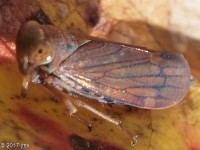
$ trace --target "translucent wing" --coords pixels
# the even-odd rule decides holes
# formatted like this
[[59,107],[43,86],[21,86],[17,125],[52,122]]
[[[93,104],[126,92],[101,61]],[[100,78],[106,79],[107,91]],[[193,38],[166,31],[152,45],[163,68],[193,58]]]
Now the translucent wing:
[[150,52],[144,49],[142,49],[114,43],[108,43],[100,41],[91,41],[81,46],[62,63],[58,69],[54,72],[53,81],[54,86],[58,86],[58,81],[62,81],[64,89],[73,92],[108,103],[120,103],[142,108],[153,109],[160,109],[172,106],[182,100],[188,91],[190,83],[190,70],[187,62],[184,57],[180,54],[165,52]]

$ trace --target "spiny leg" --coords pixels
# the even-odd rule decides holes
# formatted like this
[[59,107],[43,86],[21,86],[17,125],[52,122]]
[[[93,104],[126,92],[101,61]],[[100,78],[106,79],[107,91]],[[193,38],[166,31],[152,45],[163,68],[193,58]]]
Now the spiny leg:
[[75,104],[76,105],[83,108],[87,109],[88,111],[92,112],[102,118],[115,125],[118,127],[126,134],[131,138],[131,145],[134,146],[137,142],[138,135],[133,134],[123,126],[122,127],[121,121],[110,117],[107,115],[106,115],[92,107],[85,103],[81,101],[76,101]]

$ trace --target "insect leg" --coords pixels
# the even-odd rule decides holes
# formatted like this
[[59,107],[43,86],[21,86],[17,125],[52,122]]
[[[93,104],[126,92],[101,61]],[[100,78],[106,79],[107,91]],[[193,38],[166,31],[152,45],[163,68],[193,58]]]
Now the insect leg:
[[70,100],[66,100],[65,103],[68,108],[70,116],[74,117],[76,119],[88,127],[89,131],[93,130],[92,129],[92,125],[87,121],[77,115],[76,114],[78,110],[76,108]]
[[[89,123],[85,120],[81,118],[76,114],[77,110],[74,105],[72,105],[74,104],[79,107],[85,108],[86,109],[91,112],[108,121],[120,128],[121,130],[131,138],[131,145],[133,146],[137,143],[137,139],[138,135],[133,134],[123,126],[122,127],[121,121],[110,117],[109,116],[102,113],[82,101],[79,100],[73,101],[73,104],[72,103],[71,101],[66,98],[68,97],[65,93],[61,92],[63,88],[64,88],[62,83],[57,85],[54,79],[54,86],[51,86],[48,84],[45,85],[47,88],[55,94],[58,93],[57,96],[59,99],[63,100],[63,101],[67,106],[71,116],[72,116],[83,123],[84,124],[91,130],[92,127],[90,123]],[[51,78],[49,78],[49,82],[47,83],[52,83]],[[61,89],[61,91],[57,90],[60,89]],[[59,81],[58,79],[57,82]]]
[[93,113],[106,120],[110,122],[118,127],[126,134],[131,138],[131,145],[134,146],[137,142],[138,135],[133,134],[123,126],[122,127],[121,121],[110,117],[107,115],[106,115],[90,106],[87,104],[81,101],[78,101],[74,103],[76,104],[76,105],[80,107],[84,108]]
[[44,85],[50,92],[54,94],[54,96],[60,100],[62,100],[67,107],[69,111],[70,116],[74,118],[79,121],[86,126],[87,126],[88,130],[90,131],[92,130],[92,126],[91,123],[90,123],[76,114],[78,111],[71,101],[68,98],[67,100],[67,96],[64,93],[59,91],[53,87],[47,84],[44,84]]
[[24,97],[26,96],[29,83],[30,77],[31,76],[24,76],[22,85],[21,96]]

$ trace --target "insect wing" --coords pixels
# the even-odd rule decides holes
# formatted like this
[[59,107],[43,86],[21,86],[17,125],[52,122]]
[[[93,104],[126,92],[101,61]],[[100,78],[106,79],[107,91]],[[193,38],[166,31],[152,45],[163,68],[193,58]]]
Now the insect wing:
[[80,47],[62,63],[58,69],[54,73],[55,76],[68,84],[69,80],[74,82],[70,86],[74,89],[73,92],[97,99],[104,102],[119,103],[125,104],[141,108],[154,109],[160,109],[169,107],[174,105],[181,101],[187,93],[190,83],[190,71],[189,66],[184,57],[180,54],[165,52],[150,52],[144,49],[113,43],[108,43],[94,40]]

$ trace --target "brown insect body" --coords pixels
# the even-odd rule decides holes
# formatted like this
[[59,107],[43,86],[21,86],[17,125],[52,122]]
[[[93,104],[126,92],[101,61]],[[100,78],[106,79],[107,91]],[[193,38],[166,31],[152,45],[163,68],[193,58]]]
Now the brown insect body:
[[[38,82],[43,81],[61,91],[67,91],[103,102],[108,103],[124,104],[147,109],[161,109],[173,106],[182,100],[188,91],[190,83],[190,69],[188,64],[183,55],[169,52],[151,52],[144,48],[134,47],[116,43],[107,42],[100,40],[86,37],[76,37],[72,34],[49,25],[40,25],[34,21],[27,23],[19,30],[17,38],[17,53],[19,65],[23,74],[27,77],[25,83],[28,83],[30,79],[33,82]],[[26,42],[27,36],[23,35],[27,35],[33,39],[38,38],[32,44]],[[35,52],[36,47],[40,47],[36,55],[31,53]],[[41,71],[46,73],[47,77],[43,78]],[[41,34],[34,35],[39,29]],[[23,84],[25,91],[28,87]],[[41,49],[41,44],[45,45]],[[33,29],[36,25],[38,28]],[[29,33],[32,29],[32,34]],[[41,59],[44,60],[41,64]],[[35,46],[37,44],[40,46]]]

